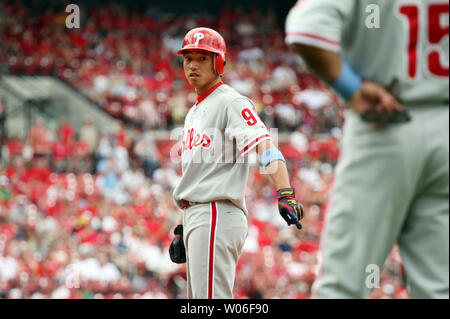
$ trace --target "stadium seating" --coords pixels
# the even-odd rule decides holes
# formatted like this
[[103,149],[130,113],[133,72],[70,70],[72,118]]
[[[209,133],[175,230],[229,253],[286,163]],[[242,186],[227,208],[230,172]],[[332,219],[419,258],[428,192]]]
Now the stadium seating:
[[[185,268],[170,262],[168,250],[180,212],[173,203],[172,191],[180,175],[180,167],[170,158],[175,141],[156,139],[151,129],[169,130],[182,124],[185,114],[195,99],[183,76],[179,57],[174,53],[188,27],[194,23],[218,29],[224,36],[230,50],[224,81],[252,98],[262,119],[271,127],[287,134],[288,139],[279,144],[287,159],[291,180],[307,212],[301,233],[287,227],[277,212],[275,192],[269,181],[254,167],[248,180],[247,206],[254,209],[249,215],[249,234],[238,267],[235,291],[236,298],[309,298],[317,269],[319,242],[328,207],[328,195],[333,182],[333,169],[339,157],[338,143],[343,120],[343,108],[338,99],[326,86],[305,70],[303,64],[284,44],[282,31],[273,14],[260,11],[251,12],[246,21],[231,9],[224,9],[216,14],[228,18],[215,21],[190,15],[178,16],[128,11],[115,5],[88,8],[85,26],[77,30],[65,30],[63,17],[50,7],[32,19],[27,18],[31,9],[15,2],[3,2],[0,7],[6,18],[2,20],[0,52],[8,52],[0,60],[10,74],[57,76],[87,95],[112,116],[139,129],[140,135],[131,138],[122,127],[115,133],[98,132],[87,123],[76,132],[68,120],[52,131],[43,122],[31,127],[25,140],[3,136],[0,169],[0,298],[183,298],[185,294]],[[380,288],[373,291],[372,298],[407,298],[403,281],[401,261],[396,247],[386,263]],[[312,98],[303,98],[302,92],[312,91]]]

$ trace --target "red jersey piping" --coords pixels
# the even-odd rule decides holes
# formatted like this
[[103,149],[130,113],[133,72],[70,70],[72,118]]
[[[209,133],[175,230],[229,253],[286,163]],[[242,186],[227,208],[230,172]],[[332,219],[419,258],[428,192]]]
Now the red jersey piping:
[[204,99],[212,93],[215,89],[224,84],[223,82],[220,82],[218,83],[212,87],[206,92],[197,98],[197,100],[196,105],[200,104]]

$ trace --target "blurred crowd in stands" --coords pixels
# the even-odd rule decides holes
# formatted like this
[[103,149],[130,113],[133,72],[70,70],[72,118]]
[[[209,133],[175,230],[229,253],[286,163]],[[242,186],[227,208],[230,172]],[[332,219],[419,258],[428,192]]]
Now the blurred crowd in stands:
[[[0,63],[12,74],[29,74],[56,75],[88,96],[107,112],[126,123],[134,123],[141,133],[131,137],[123,124],[116,132],[99,132],[94,118],[86,117],[82,127],[75,130],[69,119],[61,118],[57,130],[49,130],[44,118],[38,116],[24,139],[3,136],[1,143],[0,176],[0,298],[185,298],[185,266],[172,263],[167,252],[181,212],[173,203],[172,192],[180,177],[181,167],[170,155],[176,141],[155,139],[152,129],[172,129],[182,124],[186,113],[195,100],[195,94],[185,82],[179,57],[174,53],[181,45],[182,38],[187,30],[198,25],[213,27],[223,35],[228,45],[227,66],[224,81],[252,99],[267,126],[289,134],[279,145],[287,160],[291,181],[307,211],[302,231],[288,227],[278,213],[275,191],[269,178],[261,174],[256,166],[251,170],[246,197],[249,214],[249,233],[238,267],[235,290],[235,298],[309,298],[317,269],[320,236],[328,209],[329,192],[333,181],[333,171],[339,156],[338,144],[343,120],[343,110],[337,98],[319,81],[305,70],[301,60],[285,47],[282,30],[273,12],[254,9],[244,14],[240,9],[223,8],[216,16],[174,16],[153,7],[144,12],[132,12],[113,4],[102,7],[92,7],[84,12],[84,22],[82,28],[69,30],[64,27],[66,13],[62,10],[34,11],[29,7],[8,1],[0,4]],[[372,293],[371,298],[408,298],[404,283],[400,256],[395,246],[382,272],[380,285]]]
[[224,81],[252,99],[264,120],[281,131],[294,129],[300,125],[314,133],[324,133],[341,126],[343,117],[337,97],[328,90],[326,86],[307,72],[300,58],[286,47],[283,34],[273,10],[262,11],[256,8],[244,14],[241,8],[224,8],[215,16],[204,15],[200,16],[189,15],[181,16],[165,13],[151,5],[146,12],[132,12],[116,4],[93,7],[82,11],[82,26],[78,29],[67,29],[65,25],[66,14],[63,7],[48,8],[42,13],[31,6],[22,6],[14,2],[2,3],[1,30],[0,61],[11,74],[29,74],[56,75],[91,98],[103,109],[115,117],[131,122],[145,129],[168,128],[181,124],[188,109],[196,100],[184,77],[181,57],[176,54],[187,31],[196,26],[209,26],[220,32],[227,42],[227,63]]

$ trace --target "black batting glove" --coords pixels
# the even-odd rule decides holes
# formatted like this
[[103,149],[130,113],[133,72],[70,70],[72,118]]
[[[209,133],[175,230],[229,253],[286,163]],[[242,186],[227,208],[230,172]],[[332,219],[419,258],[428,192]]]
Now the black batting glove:
[[172,242],[169,248],[169,254],[172,261],[172,262],[177,263],[185,263],[186,261],[186,255],[185,248],[183,240],[183,225],[177,225],[173,232],[176,236]]
[[375,107],[373,107],[365,111],[361,116],[364,121],[372,123],[380,124],[385,125],[383,124],[393,123],[395,124],[408,122],[412,119],[410,115],[406,110],[400,111],[394,111],[390,114],[386,116],[377,111]]
[[295,188],[285,188],[277,191],[278,205],[279,210],[280,214],[287,223],[288,225],[295,224],[298,229],[302,229],[302,224],[301,226],[300,221],[303,217],[304,212],[303,211],[303,205],[295,199]]

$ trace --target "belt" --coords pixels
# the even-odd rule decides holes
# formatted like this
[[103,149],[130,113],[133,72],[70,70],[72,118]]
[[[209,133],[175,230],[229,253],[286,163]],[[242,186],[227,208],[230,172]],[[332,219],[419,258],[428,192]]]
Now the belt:
[[195,205],[199,203],[195,202],[189,201],[182,199],[180,202],[180,204],[181,208],[185,209]]

